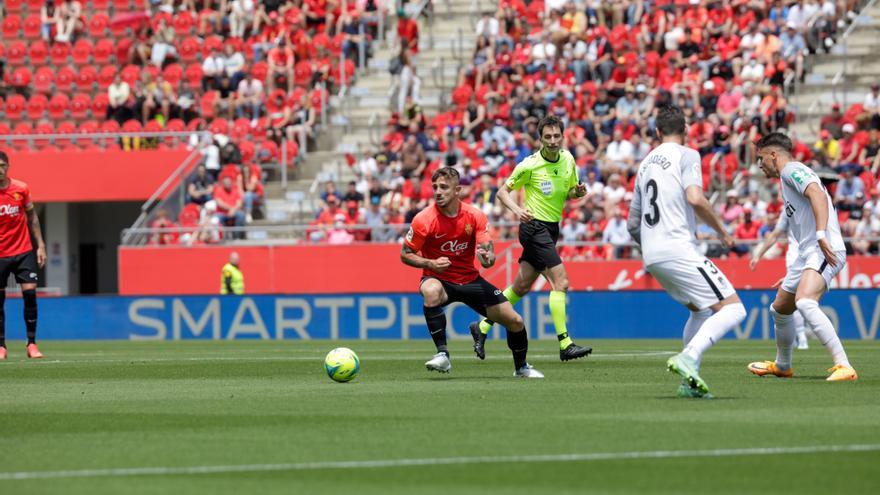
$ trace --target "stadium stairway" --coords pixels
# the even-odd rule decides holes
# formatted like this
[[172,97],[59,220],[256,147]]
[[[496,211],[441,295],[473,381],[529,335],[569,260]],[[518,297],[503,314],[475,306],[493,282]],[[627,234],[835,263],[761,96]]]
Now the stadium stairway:
[[[320,133],[314,150],[309,151],[298,166],[296,177],[289,182],[286,191],[277,180],[266,184],[266,219],[254,221],[254,225],[305,224],[313,220],[322,181],[331,179],[344,188],[344,182],[354,178],[347,164],[346,155],[359,155],[378,146],[392,112],[392,97],[396,108],[396,93],[393,87],[393,79],[388,70],[390,60],[397,54],[396,29],[396,16],[391,15],[387,31],[389,38],[384,44],[377,42],[373,49],[373,55],[366,70],[359,73],[353,86],[349,87],[347,97],[331,96],[330,101],[333,114],[328,123],[329,128]],[[456,82],[459,70],[471,57],[476,40],[474,29],[480,11],[486,9],[494,10],[497,4],[492,0],[447,0],[436,2],[432,29],[425,15],[420,16],[420,51],[415,61],[417,75],[421,78],[420,103],[426,115],[433,115],[444,104]]]
[[817,137],[821,118],[829,113],[833,103],[839,102],[845,111],[847,107],[856,103],[862,103],[872,84],[880,80],[880,58],[877,54],[877,43],[880,38],[880,2],[876,1],[861,11],[845,33],[840,36],[829,54],[819,54],[809,57],[806,63],[806,74],[804,82],[798,85],[793,95],[789,96],[789,103],[797,108],[797,120],[792,129],[802,141],[813,142]]

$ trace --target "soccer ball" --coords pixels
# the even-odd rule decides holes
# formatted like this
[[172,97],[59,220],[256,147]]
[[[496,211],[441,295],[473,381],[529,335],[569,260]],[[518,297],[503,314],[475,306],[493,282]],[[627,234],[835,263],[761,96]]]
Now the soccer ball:
[[360,362],[358,356],[350,349],[343,347],[332,349],[325,357],[324,367],[327,374],[331,379],[337,382],[347,382],[356,377],[360,369]]

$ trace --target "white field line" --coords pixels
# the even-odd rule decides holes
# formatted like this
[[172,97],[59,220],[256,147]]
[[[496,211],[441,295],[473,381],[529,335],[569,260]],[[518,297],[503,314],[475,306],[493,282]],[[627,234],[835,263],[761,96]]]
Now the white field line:
[[852,452],[880,452],[880,444],[850,444],[846,445],[819,445],[811,446],[697,450],[676,450],[537,455],[422,458],[376,460],[308,462],[296,463],[228,465],[177,467],[139,467],[45,471],[0,472],[0,481],[53,479],[62,478],[86,478],[111,477],[188,475],[285,471],[343,470],[428,466],[487,464],[520,463],[583,462],[626,460],[760,456]]
[[[82,359],[72,358],[63,360],[59,359],[30,360],[26,361],[9,361],[0,364],[0,366],[26,362],[30,365],[77,364],[126,363],[175,362],[223,362],[274,361],[278,362],[299,361],[320,361],[324,356],[316,354],[312,356],[213,356],[169,358],[143,358],[133,357],[125,359]],[[669,351],[652,351],[648,352],[639,352],[591,355],[587,360],[596,359],[606,359],[628,357],[636,358],[647,357],[669,356],[676,353]],[[427,351],[420,353],[413,353],[409,356],[401,355],[394,356],[361,354],[362,361],[408,361],[431,357]],[[543,359],[558,359],[558,354],[530,354],[528,358]],[[505,353],[502,355],[487,356],[486,360],[509,360],[510,356]]]

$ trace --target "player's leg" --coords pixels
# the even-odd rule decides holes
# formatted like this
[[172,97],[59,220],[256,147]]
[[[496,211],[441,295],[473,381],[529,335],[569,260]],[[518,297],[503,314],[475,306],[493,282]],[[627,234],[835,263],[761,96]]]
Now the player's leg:
[[[538,271],[527,261],[521,259],[520,268],[515,278],[514,284],[506,288],[503,293],[508,302],[513,306],[530,291],[533,284],[539,275]],[[470,332],[474,341],[474,351],[478,358],[485,359],[485,341],[488,333],[495,322],[489,318],[484,318],[478,322],[470,323],[469,328]]]
[[829,266],[822,266],[820,270],[809,268],[804,271],[795,297],[797,309],[802,313],[819,340],[831,354],[835,365],[829,370],[832,374],[828,377],[828,381],[853,380],[859,378],[849,362],[847,355],[830,319],[819,307],[819,301],[827,290],[828,282],[825,277],[831,278],[834,274],[820,273],[822,271],[839,271],[845,261],[840,260],[837,270],[829,270]]
[[38,348],[36,342],[37,320],[37,296],[36,291],[38,279],[38,270],[36,258],[33,252],[29,252],[19,258],[17,266],[16,265],[13,270],[15,277],[21,288],[23,303],[23,316],[26,328],[27,344],[26,349],[28,358],[42,358],[43,355]]
[[[683,349],[687,347],[690,342],[708,318],[712,316],[713,312],[709,307],[701,310],[694,306],[690,305],[689,309],[690,313],[689,317],[684,327],[682,337]],[[697,363],[697,367],[699,367],[699,360]]]
[[425,363],[426,369],[445,373],[450,371],[451,367],[447,343],[446,332],[447,321],[443,306],[447,303],[449,298],[443,285],[440,280],[433,278],[425,278],[420,285],[420,292],[424,301],[423,311],[428,329],[437,351],[434,357]]
[[806,327],[805,320],[802,313],[798,310],[793,313],[793,320],[796,333],[796,347],[800,350],[804,350],[809,348],[806,332]]
[[5,301],[6,293],[5,289],[0,289],[0,359],[7,359],[7,353],[5,341]]
[[784,282],[777,292],[776,298],[769,310],[774,319],[777,353],[775,361],[762,361],[750,363],[748,367],[749,371],[759,376],[772,375],[785,378],[793,376],[792,365],[792,351],[796,336],[796,331],[793,313],[798,312],[795,303],[795,293],[800,280],[799,268],[793,266],[789,271]]
[[509,302],[504,302],[487,308],[486,311],[489,318],[502,324],[507,329],[507,341],[508,347],[511,351],[513,358],[515,370],[514,376],[533,378],[543,378],[543,374],[538,371],[527,363],[528,342],[528,338],[522,317],[517,313]]
[[549,300],[550,311],[560,348],[560,360],[566,361],[583,357],[589,355],[593,350],[589,347],[583,347],[574,343],[568,333],[567,326],[566,305],[567,293],[569,289],[569,281],[566,269],[561,262],[546,269],[542,273],[551,285]]

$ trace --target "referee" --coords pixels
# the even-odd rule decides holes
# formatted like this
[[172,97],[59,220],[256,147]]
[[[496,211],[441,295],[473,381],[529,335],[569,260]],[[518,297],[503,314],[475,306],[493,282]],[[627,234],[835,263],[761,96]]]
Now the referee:
[[[569,288],[568,275],[556,248],[563,209],[568,200],[586,196],[586,185],[579,183],[574,158],[568,150],[562,148],[564,123],[552,114],[541,120],[538,127],[542,148],[519,163],[496,197],[520,220],[519,239],[523,249],[519,270],[512,286],[506,288],[503,293],[513,306],[531,290],[533,284],[539,275],[543,275],[551,285],[549,305],[560,347],[560,360],[566,361],[583,357],[591,353],[592,348],[576,345],[569,336],[566,325],[566,293]],[[481,359],[485,358],[484,341],[494,322],[485,319],[470,324],[476,355]],[[524,207],[520,207],[511,196],[512,191],[525,189]]]

